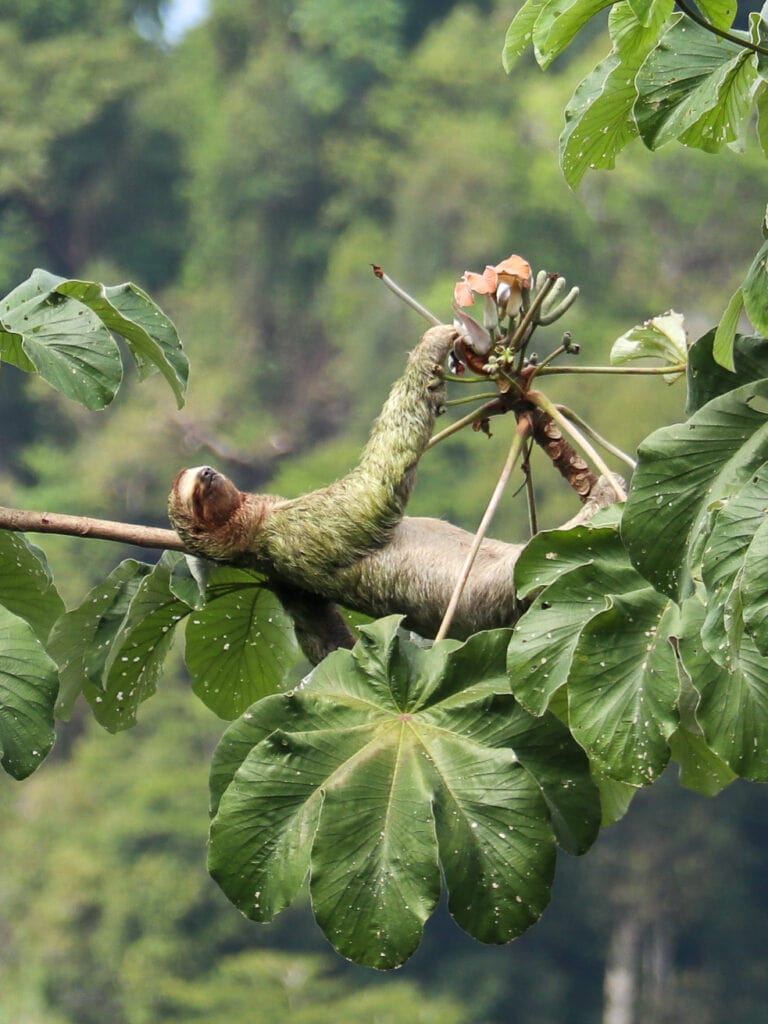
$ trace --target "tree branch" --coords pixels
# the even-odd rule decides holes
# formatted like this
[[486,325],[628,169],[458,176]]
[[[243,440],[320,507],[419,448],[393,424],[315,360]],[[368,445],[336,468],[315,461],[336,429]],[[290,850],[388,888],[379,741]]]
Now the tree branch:
[[55,513],[27,511],[0,506],[0,529],[11,531],[56,534],[107,540],[145,547],[185,551],[185,546],[174,530],[148,527],[135,524]]

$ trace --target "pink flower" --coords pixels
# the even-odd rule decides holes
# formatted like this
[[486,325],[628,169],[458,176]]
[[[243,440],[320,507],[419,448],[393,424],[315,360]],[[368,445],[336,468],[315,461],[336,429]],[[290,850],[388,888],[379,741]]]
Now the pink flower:
[[475,301],[475,294],[493,296],[499,305],[503,305],[505,314],[513,316],[521,309],[523,290],[530,288],[532,281],[532,272],[529,263],[518,255],[512,255],[495,266],[487,266],[481,274],[467,270],[454,288],[454,298],[457,305],[463,307],[473,305]]

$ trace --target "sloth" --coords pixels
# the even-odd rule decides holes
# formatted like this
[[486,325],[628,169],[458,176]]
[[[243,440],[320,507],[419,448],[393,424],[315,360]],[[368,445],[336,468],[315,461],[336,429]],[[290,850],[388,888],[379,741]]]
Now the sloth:
[[[240,491],[226,476],[207,465],[181,470],[169,495],[169,518],[189,552],[214,560],[256,570],[264,576],[295,621],[297,636],[307,656],[315,663],[337,646],[351,646],[354,639],[335,605],[377,617],[395,613],[403,615],[405,627],[428,639],[436,634],[474,536],[442,519],[403,516],[420,461],[445,400],[444,365],[458,338],[453,328],[442,324],[428,330],[410,355],[403,376],[393,385],[356,467],[331,485],[292,499]],[[515,594],[512,570],[524,545],[484,539],[452,622],[449,635],[461,640],[478,631],[513,625],[521,613]]]

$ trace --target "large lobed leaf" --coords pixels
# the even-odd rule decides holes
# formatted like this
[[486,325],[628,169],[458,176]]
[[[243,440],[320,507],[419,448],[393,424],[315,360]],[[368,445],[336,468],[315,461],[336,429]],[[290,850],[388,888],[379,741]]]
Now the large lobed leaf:
[[623,535],[633,562],[639,570],[657,589],[675,599],[686,596],[691,586],[692,572],[700,564],[702,543],[709,534],[720,502],[720,507],[748,483],[768,458],[768,380],[758,380],[716,397],[700,408],[684,423],[663,428],[650,435],[639,448],[639,459],[622,525]]
[[188,365],[173,324],[145,292],[131,283],[108,288],[100,283],[68,280],[39,269],[0,301],[0,358],[26,372],[35,372],[61,393],[91,409],[101,409],[112,401],[122,380],[122,363],[113,333],[125,340],[137,363],[141,377],[158,370],[170,384],[180,407],[183,403],[188,373]]
[[733,374],[714,362],[714,335],[712,331],[693,346],[689,368],[689,406],[693,411],[687,422],[655,432],[640,448],[640,459],[621,528],[634,564],[659,590],[682,602],[683,622],[679,650],[689,692],[696,694],[684,731],[672,744],[677,749],[684,745],[692,758],[709,763],[713,789],[728,772],[763,781],[768,780],[768,762],[763,754],[768,740],[768,595],[764,569],[768,543],[765,511],[768,506],[768,359],[766,339],[735,337]]
[[449,640],[424,651],[399,632],[395,616],[361,628],[362,638],[352,651],[336,651],[313,672],[306,687],[258,702],[224,734],[212,766],[211,872],[230,898],[246,915],[265,922],[291,902],[308,875],[315,916],[338,951],[356,961],[376,968],[395,968],[413,952],[439,896],[441,867],[449,893],[449,908],[462,927],[484,942],[507,942],[537,920],[549,899],[557,838],[575,852],[587,849],[599,825],[599,803],[583,756],[554,716],[532,719],[508,692],[504,658],[510,632],[503,630],[477,635],[462,645]]
[[673,9],[673,0],[656,0],[641,11],[627,3],[618,3],[612,7],[608,24],[613,46],[612,52],[580,83],[565,110],[565,127],[560,139],[560,160],[564,175],[571,187],[577,188],[588,169],[612,169],[619,152],[639,134],[632,110],[638,95],[635,80],[637,72],[657,41],[663,25]]
[[516,579],[521,598],[539,592],[515,628],[508,652],[508,668],[513,693],[533,713],[542,714],[558,693],[567,697],[567,720],[573,735],[586,751],[594,770],[603,777],[635,786],[649,784],[661,773],[670,756],[669,739],[678,726],[678,671],[671,640],[677,633],[676,607],[646,583],[629,562],[615,526],[590,526],[541,534],[527,546],[516,566]]

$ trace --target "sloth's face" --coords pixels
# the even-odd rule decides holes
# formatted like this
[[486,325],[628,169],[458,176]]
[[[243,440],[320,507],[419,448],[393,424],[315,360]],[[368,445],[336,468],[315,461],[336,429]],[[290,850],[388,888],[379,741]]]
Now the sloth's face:
[[169,514],[174,527],[184,536],[199,536],[223,526],[243,502],[243,495],[228,478],[209,466],[185,468],[177,476],[169,497]]

